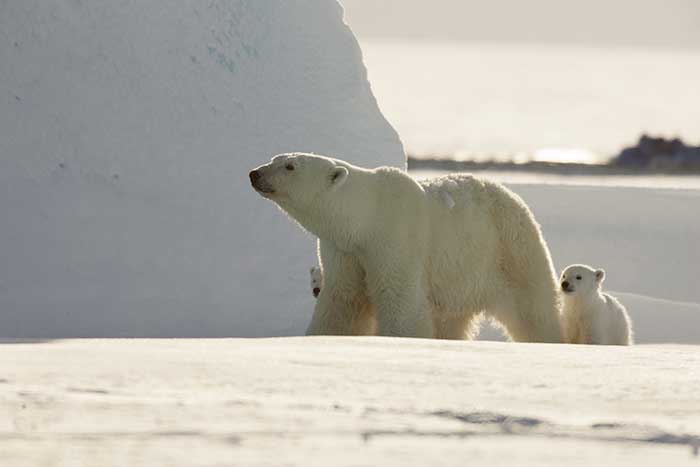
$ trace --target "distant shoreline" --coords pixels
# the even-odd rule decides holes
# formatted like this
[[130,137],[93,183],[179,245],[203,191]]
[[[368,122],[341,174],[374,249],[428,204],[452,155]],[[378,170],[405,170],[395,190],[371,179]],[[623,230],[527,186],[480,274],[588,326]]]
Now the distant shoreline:
[[562,175],[590,175],[594,176],[615,175],[653,175],[696,176],[700,175],[700,171],[687,169],[677,170],[668,167],[648,168],[641,168],[617,166],[609,164],[589,164],[533,161],[522,163],[494,161],[466,161],[450,159],[416,157],[408,154],[407,161],[408,170],[436,170],[454,172],[471,172],[482,171],[535,172]]

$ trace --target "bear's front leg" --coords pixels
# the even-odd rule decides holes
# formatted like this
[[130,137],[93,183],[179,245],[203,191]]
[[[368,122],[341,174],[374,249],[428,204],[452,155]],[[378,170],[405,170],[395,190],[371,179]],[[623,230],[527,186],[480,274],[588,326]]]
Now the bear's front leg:
[[376,268],[367,268],[367,285],[371,300],[375,307],[377,326],[377,335],[384,336],[418,337],[431,338],[433,334],[432,323],[428,311],[427,301],[422,285],[422,272],[419,264],[415,261],[405,261],[399,260],[392,267]]
[[371,328],[371,323],[361,323],[360,320],[369,320],[373,318],[368,312],[368,301],[364,281],[364,271],[358,260],[353,256],[337,249],[333,243],[323,240],[319,240],[319,254],[323,272],[323,286],[317,299],[312,319],[306,331],[306,335],[347,335],[362,334],[364,329]]

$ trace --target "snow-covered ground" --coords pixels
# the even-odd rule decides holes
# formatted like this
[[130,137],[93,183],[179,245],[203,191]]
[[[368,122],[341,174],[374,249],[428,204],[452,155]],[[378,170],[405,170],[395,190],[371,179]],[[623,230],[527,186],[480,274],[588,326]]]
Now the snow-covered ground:
[[305,338],[205,340],[72,340],[0,345],[0,442],[3,466],[224,466],[304,466],[509,465],[582,466],[601,465],[658,466],[698,466],[700,441],[700,354],[694,346],[659,346],[609,347],[377,338]]

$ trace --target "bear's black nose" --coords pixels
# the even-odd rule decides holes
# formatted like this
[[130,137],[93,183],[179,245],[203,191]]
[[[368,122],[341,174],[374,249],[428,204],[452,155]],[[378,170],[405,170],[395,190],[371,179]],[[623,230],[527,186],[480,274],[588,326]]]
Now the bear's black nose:
[[563,281],[561,284],[562,288],[564,289],[568,289],[569,285],[570,285],[568,281]]
[[251,184],[255,185],[257,181],[261,178],[261,175],[259,171],[255,170],[254,170],[249,173],[249,177],[251,182]]

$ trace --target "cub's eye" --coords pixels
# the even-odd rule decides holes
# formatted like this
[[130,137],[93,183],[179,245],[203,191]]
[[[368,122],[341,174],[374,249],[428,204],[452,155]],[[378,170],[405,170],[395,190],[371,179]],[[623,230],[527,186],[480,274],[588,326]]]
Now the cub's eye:
[[288,163],[285,165],[285,169],[289,171],[293,171],[295,169],[293,164],[292,163]]
[[579,275],[577,275],[576,278],[576,280],[580,280],[583,278]]

